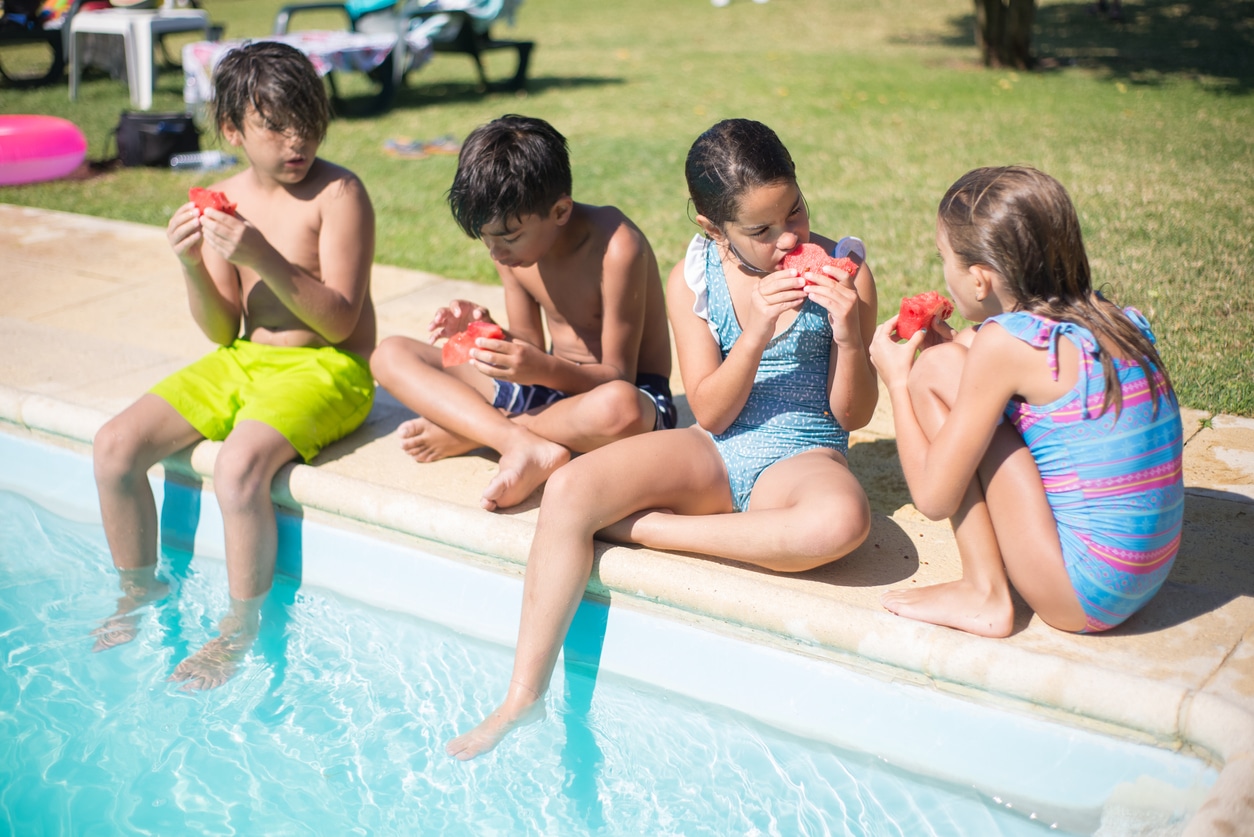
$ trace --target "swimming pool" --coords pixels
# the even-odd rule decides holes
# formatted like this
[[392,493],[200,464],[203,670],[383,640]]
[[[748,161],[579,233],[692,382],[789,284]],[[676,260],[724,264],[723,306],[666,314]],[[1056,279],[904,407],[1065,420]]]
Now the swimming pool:
[[442,756],[442,742],[491,710],[508,680],[520,596],[518,577],[487,571],[436,545],[366,534],[286,514],[281,523],[281,578],[267,602],[258,644],[235,679],[219,690],[191,696],[165,680],[175,664],[207,639],[227,601],[220,532],[212,497],[174,483],[156,483],[172,547],[164,551],[162,573],[174,583],[171,597],[142,612],[139,639],[109,653],[91,655],[89,633],[112,610],[117,585],[98,524],[87,457],[0,432],[0,654],[0,742],[0,824],[15,833],[228,833],[991,834],[1120,833],[1120,816],[1181,822],[1215,780],[1215,770],[1193,759],[953,698],[625,606],[584,602],[549,699],[549,719],[519,732],[486,758],[464,764]]

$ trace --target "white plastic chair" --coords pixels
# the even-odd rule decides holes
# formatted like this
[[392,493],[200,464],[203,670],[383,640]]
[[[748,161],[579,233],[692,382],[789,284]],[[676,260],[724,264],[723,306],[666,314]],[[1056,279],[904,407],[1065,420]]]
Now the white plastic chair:
[[141,110],[149,110],[152,105],[154,70],[154,42],[167,34],[198,31],[207,34],[210,25],[208,13],[202,10],[175,8],[172,0],[168,0],[159,9],[115,8],[79,12],[70,19],[67,40],[69,72],[69,97],[76,101],[82,68],[80,62],[79,37],[86,34],[122,35],[131,105]]

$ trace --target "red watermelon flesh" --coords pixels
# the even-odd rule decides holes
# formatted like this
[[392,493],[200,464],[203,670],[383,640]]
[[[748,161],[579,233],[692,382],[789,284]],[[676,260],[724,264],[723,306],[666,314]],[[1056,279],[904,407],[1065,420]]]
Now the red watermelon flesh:
[[189,199],[196,205],[200,215],[204,215],[204,210],[211,208],[230,214],[235,214],[236,204],[230,202],[224,193],[199,187],[190,187],[189,192]]
[[[836,258],[829,255],[818,245],[810,243],[804,243],[799,245],[783,257],[780,264],[780,269],[797,269],[803,276],[808,272],[820,273],[823,266],[830,265],[849,274],[851,278],[857,275],[859,265],[852,259],[845,257]],[[807,279],[806,284],[815,284]]]
[[947,298],[935,291],[927,291],[911,297],[903,298],[896,326],[896,332],[900,338],[908,340],[919,330],[930,326],[934,319],[946,320],[954,311],[953,303]]
[[475,321],[468,324],[466,330],[450,337],[442,347],[442,366],[447,367],[454,366],[468,362],[470,358],[470,350],[475,347],[475,342],[478,338],[497,339],[504,339],[504,333],[501,327],[494,323],[479,321]]

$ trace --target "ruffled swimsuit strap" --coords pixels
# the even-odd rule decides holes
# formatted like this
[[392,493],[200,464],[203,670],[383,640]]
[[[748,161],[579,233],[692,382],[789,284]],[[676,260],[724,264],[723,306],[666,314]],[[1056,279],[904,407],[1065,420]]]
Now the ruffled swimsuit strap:
[[1082,399],[1082,416],[1089,419],[1089,399],[1094,363],[1099,354],[1098,344],[1088,329],[1071,322],[1053,320],[1025,311],[1016,311],[990,318],[1013,335],[1035,347],[1046,349],[1049,368],[1053,381],[1059,379],[1058,341],[1063,335],[1076,346],[1081,355],[1082,367],[1077,383]]
[[1131,307],[1124,307],[1123,312],[1129,319],[1142,333],[1147,338],[1151,344],[1156,344],[1156,338],[1148,320],[1138,309]]

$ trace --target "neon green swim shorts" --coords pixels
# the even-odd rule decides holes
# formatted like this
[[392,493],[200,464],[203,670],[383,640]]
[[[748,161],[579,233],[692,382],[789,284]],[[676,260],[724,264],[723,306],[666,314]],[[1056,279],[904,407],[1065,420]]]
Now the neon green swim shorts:
[[335,348],[278,347],[237,339],[162,380],[149,391],[172,405],[198,432],[214,442],[224,440],[240,420],[259,420],[281,433],[307,462],[324,447],[353,431],[364,422],[372,407],[375,385],[366,359]]

